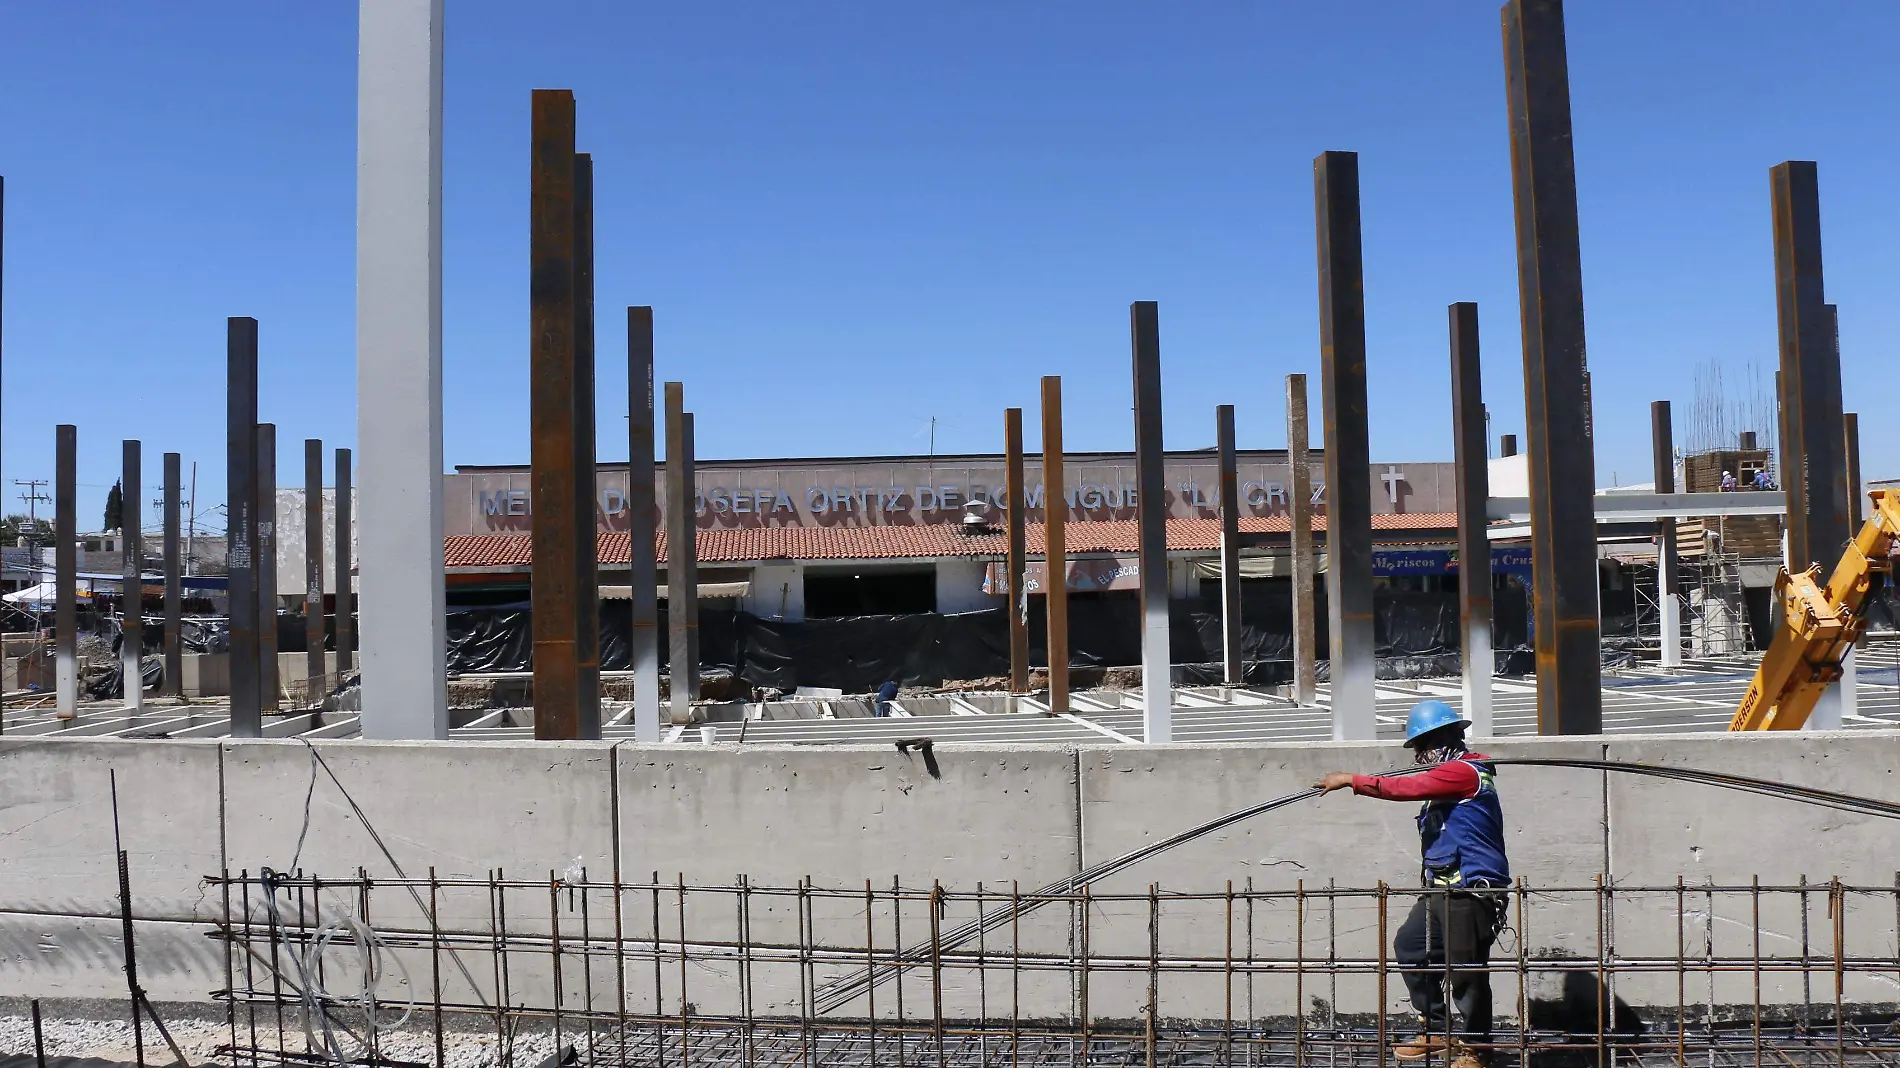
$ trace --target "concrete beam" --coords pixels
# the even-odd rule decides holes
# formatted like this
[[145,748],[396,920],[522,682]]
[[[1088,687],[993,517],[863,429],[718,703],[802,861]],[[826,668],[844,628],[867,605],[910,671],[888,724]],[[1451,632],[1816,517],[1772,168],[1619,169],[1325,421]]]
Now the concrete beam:
[[1045,601],[1047,630],[1046,647],[1050,684],[1049,711],[1053,716],[1069,713],[1069,648],[1065,524],[1067,507],[1064,495],[1061,384],[1060,376],[1044,376],[1041,380],[1045,538]]
[[1030,644],[1027,623],[1028,593],[1026,589],[1025,471],[1022,408],[1007,408],[1005,414],[1006,498],[1007,518],[1007,588],[1009,599],[1010,693],[1023,694],[1029,691],[1029,660]]
[[143,708],[142,651],[143,647],[142,518],[142,449],[139,440],[125,440],[122,444],[121,502],[122,634],[120,657],[122,676],[122,698],[134,716],[139,715]]
[[1142,697],[1144,740],[1151,744],[1171,741],[1171,681],[1168,567],[1166,539],[1166,488],[1157,303],[1145,300],[1130,305],[1137,490],[1137,537],[1143,622],[1142,639]]
[[1336,740],[1371,740],[1375,732],[1375,652],[1367,383],[1357,155],[1349,152],[1325,152],[1314,160],[1318,250],[1328,556],[1328,593],[1331,703]]
[[636,741],[652,743],[660,740],[659,651],[656,582],[656,516],[654,444],[654,371],[653,316],[651,307],[628,307],[629,450],[630,460],[626,491],[630,548],[630,656],[634,679],[634,724]]
[[359,16],[357,271],[358,448],[366,455],[361,504],[368,519],[360,537],[363,736],[370,738],[447,738],[442,482],[441,248],[443,0],[360,0]]
[[1222,625],[1223,677],[1229,685],[1243,685],[1245,672],[1241,620],[1241,584],[1239,562],[1239,517],[1241,509],[1235,440],[1234,405],[1218,405],[1216,410],[1220,517],[1221,531],[1220,546]]
[[259,670],[257,460],[257,361],[258,323],[254,318],[232,317],[227,326],[227,572],[230,631],[229,666],[231,737],[260,738],[262,701]]
[[[1778,491],[1738,491],[1730,492],[1675,493],[1659,494],[1617,493],[1594,495],[1591,502],[1596,523],[1607,524],[1652,521],[1667,517],[1697,517],[1765,515],[1778,516],[1786,513],[1786,498]],[[1492,497],[1487,501],[1486,510],[1491,522],[1535,523],[1534,498]]]
[[1488,496],[1488,448],[1482,395],[1478,311],[1476,303],[1462,302],[1449,305],[1449,318],[1457,512],[1458,516],[1459,598],[1462,642],[1462,706],[1474,737],[1492,734],[1491,681],[1496,668],[1492,650],[1492,578],[1485,506]]
[[[1663,667],[1679,667],[1682,659],[1680,596],[1678,590],[1678,568],[1676,516],[1665,516],[1658,520],[1657,538],[1658,552],[1658,601],[1660,617],[1660,662]],[[1673,494],[1675,489],[1673,435],[1670,401],[1652,401],[1653,486],[1659,494]]]
[[1525,374],[1528,463],[1532,505],[1533,596],[1540,732],[1551,734],[1595,734],[1602,724],[1597,552],[1590,504],[1595,482],[1567,61],[1561,0],[1510,0],[1502,10]]
[[1312,528],[1313,508],[1309,445],[1310,439],[1306,375],[1292,373],[1286,377],[1286,394],[1290,480],[1289,503],[1292,609],[1293,700],[1302,705],[1314,704],[1317,692],[1316,566]]

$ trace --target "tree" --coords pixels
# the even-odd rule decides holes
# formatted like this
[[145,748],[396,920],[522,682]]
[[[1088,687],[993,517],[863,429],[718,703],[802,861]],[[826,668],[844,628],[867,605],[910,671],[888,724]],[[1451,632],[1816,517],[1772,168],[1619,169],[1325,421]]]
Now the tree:
[[104,530],[117,530],[122,526],[123,503],[122,488],[120,482],[116,481],[106,497],[104,517]]

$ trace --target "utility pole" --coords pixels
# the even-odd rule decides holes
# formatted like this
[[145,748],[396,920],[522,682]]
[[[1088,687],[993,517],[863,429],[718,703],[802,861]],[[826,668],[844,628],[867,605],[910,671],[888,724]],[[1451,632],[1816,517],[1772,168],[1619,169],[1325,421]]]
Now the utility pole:
[[29,526],[28,535],[31,548],[36,551],[39,543],[36,504],[42,502],[51,503],[51,498],[40,492],[41,488],[50,484],[47,480],[33,479],[29,480],[14,480],[14,485],[27,487],[27,492],[18,495],[27,506],[29,511]]

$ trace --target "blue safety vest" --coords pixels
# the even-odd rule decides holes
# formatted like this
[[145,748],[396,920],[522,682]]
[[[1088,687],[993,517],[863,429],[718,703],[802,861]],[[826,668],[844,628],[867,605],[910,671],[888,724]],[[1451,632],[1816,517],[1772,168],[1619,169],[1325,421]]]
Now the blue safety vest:
[[1488,763],[1461,756],[1478,770],[1480,786],[1476,796],[1462,800],[1426,802],[1417,818],[1422,847],[1423,875],[1426,885],[1447,887],[1506,886],[1510,880],[1508,860],[1506,856],[1501,806],[1495,785],[1494,770]]

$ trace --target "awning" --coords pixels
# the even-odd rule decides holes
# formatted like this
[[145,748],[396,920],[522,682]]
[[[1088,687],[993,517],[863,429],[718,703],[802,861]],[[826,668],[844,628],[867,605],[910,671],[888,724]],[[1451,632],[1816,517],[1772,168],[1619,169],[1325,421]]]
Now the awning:
[[[743,598],[749,594],[750,581],[703,582],[697,585],[698,599],[730,599]],[[632,587],[625,585],[604,585],[598,588],[600,597],[606,600],[631,600]],[[666,601],[669,596],[668,587],[659,585],[656,596],[659,601]]]

